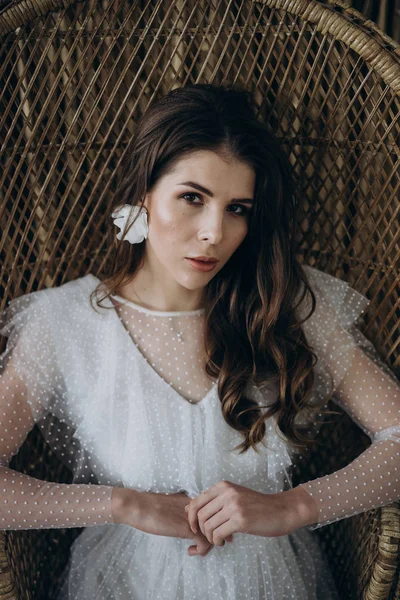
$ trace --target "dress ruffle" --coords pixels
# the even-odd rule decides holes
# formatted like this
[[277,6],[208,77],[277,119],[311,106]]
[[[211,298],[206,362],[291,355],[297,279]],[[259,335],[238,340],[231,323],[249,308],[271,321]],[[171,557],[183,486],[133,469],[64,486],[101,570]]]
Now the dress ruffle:
[[[316,436],[323,421],[320,413],[321,409],[326,407],[329,394],[334,392],[346,374],[351,364],[355,349],[358,345],[373,350],[373,346],[362,333],[359,328],[360,319],[370,303],[368,298],[353,288],[345,281],[305,264],[303,268],[316,298],[316,307],[314,313],[301,325],[310,346],[317,356],[318,360],[314,367],[314,383],[310,401],[311,407],[303,410],[296,416],[295,423],[301,425],[308,425],[311,436]],[[307,294],[298,309],[298,315],[302,320],[309,314],[311,307],[311,297]]]

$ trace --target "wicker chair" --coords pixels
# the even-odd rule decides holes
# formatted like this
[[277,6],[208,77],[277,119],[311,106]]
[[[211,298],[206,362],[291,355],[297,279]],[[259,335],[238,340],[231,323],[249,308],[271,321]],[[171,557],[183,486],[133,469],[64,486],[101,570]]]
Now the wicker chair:
[[[54,286],[92,271],[101,276],[112,247],[109,214],[114,205],[113,188],[135,123],[152,99],[188,82],[240,82],[255,94],[260,116],[267,121],[289,155],[303,200],[300,214],[301,232],[297,250],[300,260],[344,279],[372,300],[361,327],[387,365],[399,376],[400,362],[399,245],[399,182],[400,46],[343,1],[324,3],[306,0],[221,1],[199,2],[195,0],[75,2],[71,0],[4,1],[0,3],[0,142],[1,310],[10,298],[44,287]],[[337,522],[315,532],[328,556],[342,600],[399,600],[400,505],[396,503]],[[82,529],[0,531],[0,600],[55,598],[70,546]],[[371,442],[343,412],[334,426],[322,426],[318,439],[326,444],[306,461],[299,459],[294,475],[294,484],[337,470],[355,458]],[[57,462],[36,425],[9,466],[45,480],[70,482],[71,473]]]

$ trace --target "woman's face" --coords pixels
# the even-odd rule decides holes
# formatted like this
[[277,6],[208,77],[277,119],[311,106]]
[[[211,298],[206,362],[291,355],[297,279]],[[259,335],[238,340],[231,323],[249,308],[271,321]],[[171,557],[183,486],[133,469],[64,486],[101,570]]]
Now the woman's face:
[[[153,274],[158,274],[158,281],[172,278],[183,287],[192,290],[203,288],[223,267],[242,242],[248,231],[248,222],[255,186],[255,171],[244,162],[228,161],[212,151],[198,151],[189,154],[175,165],[174,169],[160,179],[151,192],[146,197],[144,204],[148,210],[148,221],[149,229],[146,243],[145,264],[150,265]],[[187,258],[203,255],[215,257],[219,261],[212,271],[202,272],[193,268]],[[206,188],[200,191],[194,184]]]

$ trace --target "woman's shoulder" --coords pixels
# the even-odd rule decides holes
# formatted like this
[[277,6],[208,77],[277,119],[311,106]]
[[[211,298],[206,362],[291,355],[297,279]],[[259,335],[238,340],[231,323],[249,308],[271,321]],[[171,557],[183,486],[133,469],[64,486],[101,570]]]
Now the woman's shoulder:
[[323,292],[329,295],[332,291],[335,295],[340,293],[341,298],[349,287],[349,285],[345,280],[317,268],[310,265],[302,265],[302,268],[305,273],[313,292],[315,287],[317,292]]
[[91,293],[96,289],[97,285],[101,283],[100,280],[91,273],[68,281],[60,285],[42,289],[34,294],[39,295],[43,295],[50,303],[59,316],[66,315],[70,316],[72,312],[77,312],[87,313],[94,309],[91,306],[96,305],[95,301],[90,302]]
[[44,295],[56,305],[61,306],[63,303],[77,305],[86,304],[85,300],[89,297],[89,295],[96,287],[100,281],[91,273],[68,281],[60,285],[42,289],[32,293]]
[[98,332],[101,324],[105,319],[107,315],[110,311],[98,306],[96,302],[96,295],[91,296],[100,282],[93,274],[89,274],[69,281],[58,286],[42,290],[46,296],[54,327],[56,331],[69,337],[73,335],[80,337]]
[[[326,319],[333,318],[337,319],[342,327],[347,328],[354,324],[363,313],[370,303],[370,300],[363,294],[354,288],[345,280],[325,272],[315,267],[308,265],[302,265],[309,284],[315,296],[316,302],[316,309],[311,321],[321,321],[325,323]],[[308,293],[304,298],[300,308],[300,313],[309,313],[311,306],[311,298]]]
[[58,339],[63,336],[80,335],[85,334],[95,318],[99,325],[99,316],[104,315],[105,311],[95,310],[96,303],[90,301],[91,292],[96,288],[99,281],[92,273],[56,286],[45,288],[20,295],[9,301],[2,313],[0,319],[0,335],[9,336],[13,330],[18,331],[28,330],[46,331]]

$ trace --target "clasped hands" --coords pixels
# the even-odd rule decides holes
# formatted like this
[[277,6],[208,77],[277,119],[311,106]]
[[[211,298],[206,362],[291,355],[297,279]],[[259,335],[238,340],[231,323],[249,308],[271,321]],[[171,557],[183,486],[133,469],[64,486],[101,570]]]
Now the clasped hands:
[[122,523],[151,534],[173,537],[194,539],[196,543],[188,548],[188,554],[205,556],[215,546],[222,546],[226,541],[233,542],[233,533],[243,533],[268,537],[275,537],[289,534],[296,529],[316,520],[318,510],[314,500],[301,486],[277,493],[262,493],[229,481],[223,480],[191,499],[183,492],[168,494],[152,492],[140,492],[134,489],[117,487],[113,488],[112,501],[113,519],[115,523]]
[[[191,499],[185,507],[187,514],[189,525],[193,533],[197,533],[198,527],[211,545],[224,546],[225,540],[233,542],[233,533],[244,533],[268,537],[275,537],[285,535],[292,532],[296,527],[291,512],[291,506],[285,492],[268,494],[255,491],[251,489],[226,480],[222,480],[197,496]],[[189,555],[196,554],[196,546],[190,546]]]

